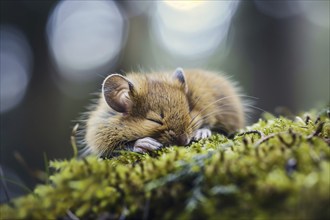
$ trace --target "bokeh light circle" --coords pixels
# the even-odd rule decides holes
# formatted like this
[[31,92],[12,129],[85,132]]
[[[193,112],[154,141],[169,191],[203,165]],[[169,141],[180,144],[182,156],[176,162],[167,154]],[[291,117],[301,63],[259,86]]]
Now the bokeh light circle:
[[233,14],[235,13],[239,3],[239,1],[157,1],[156,7],[154,12],[152,15],[152,32],[161,47],[176,56],[182,56],[191,59],[196,59],[212,55],[219,45],[222,42],[226,39]]
[[27,40],[23,33],[18,29],[12,26],[6,25],[1,25],[0,28],[1,45],[0,52],[0,78],[1,76],[0,85],[0,96],[1,100],[0,109],[1,114],[10,110],[19,104],[23,99],[29,82],[31,77],[32,62],[33,58],[31,49]]
[[76,1],[62,0],[56,7],[50,17],[47,26],[47,34],[51,51],[62,76],[70,80],[79,81],[88,80],[98,74],[98,72],[106,71],[114,65],[123,46],[123,42],[125,38],[124,33],[124,19],[117,5],[112,1]]

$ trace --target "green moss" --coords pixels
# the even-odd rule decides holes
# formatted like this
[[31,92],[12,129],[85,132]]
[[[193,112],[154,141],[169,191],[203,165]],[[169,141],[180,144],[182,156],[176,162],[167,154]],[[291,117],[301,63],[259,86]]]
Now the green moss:
[[330,219],[330,150],[329,146],[330,128],[330,118],[326,113],[317,118],[317,114],[309,113],[292,120],[282,117],[276,118],[269,115],[230,139],[220,135],[213,135],[210,139],[191,144],[189,147],[172,147],[144,155],[122,151],[120,156],[104,160],[93,157],[60,161],[53,161],[49,164],[54,171],[48,184],[37,186],[32,194],[13,200],[10,204],[0,205],[1,219],[63,219],[73,215],[81,219],[114,218],[126,217],[126,219],[243,219]]

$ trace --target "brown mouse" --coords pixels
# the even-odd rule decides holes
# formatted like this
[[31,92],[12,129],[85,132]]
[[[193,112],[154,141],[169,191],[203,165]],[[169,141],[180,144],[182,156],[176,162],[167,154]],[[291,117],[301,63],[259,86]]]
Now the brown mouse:
[[211,131],[229,134],[244,126],[245,122],[243,104],[236,86],[219,73],[196,69],[183,71],[180,67],[173,72],[160,72],[147,74],[137,73],[131,73],[124,76],[117,74],[111,74],[103,81],[101,96],[93,110],[88,115],[84,132],[85,152],[92,153],[102,156],[108,156],[116,149],[127,149],[141,153],[156,150],[164,146],[175,145],[187,145],[192,141],[196,141],[211,136]]

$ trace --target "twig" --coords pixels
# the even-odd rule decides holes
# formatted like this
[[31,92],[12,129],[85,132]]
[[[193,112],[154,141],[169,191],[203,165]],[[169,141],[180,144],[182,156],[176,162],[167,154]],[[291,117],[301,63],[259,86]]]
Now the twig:
[[[5,195],[7,200],[8,203],[10,200],[9,190],[7,185],[4,179],[5,178],[1,178],[1,182],[4,188]],[[1,164],[0,166],[0,176],[3,177],[4,177],[4,173]]]
[[308,125],[308,124],[311,119],[309,115],[307,115],[305,120],[305,124]]
[[125,205],[121,213],[121,214],[118,219],[121,220],[125,220],[126,218],[127,207]]
[[296,140],[296,134],[291,131],[293,130],[289,130],[289,134],[291,134],[292,140],[290,143],[287,143],[281,135],[282,134],[278,134],[278,137],[281,143],[283,143],[286,147],[290,147],[293,146]]
[[49,163],[48,158],[46,153],[44,151],[43,155],[44,159],[44,163],[46,172],[46,179],[45,177],[46,181],[46,184],[49,184],[49,178],[50,174],[49,167]]
[[269,134],[271,135],[265,136],[257,141],[255,145],[256,148],[261,144],[278,135],[279,134]]
[[73,151],[73,157],[75,157],[75,159],[78,155],[78,149],[76,143],[76,134],[79,126],[78,122],[73,128],[72,131],[70,139],[71,139],[71,143]]
[[256,130],[250,130],[252,131],[248,131],[241,133],[237,134],[237,136],[243,136],[249,134],[257,134],[262,138],[265,136],[263,132]]
[[80,220],[76,215],[69,210],[66,211],[68,212],[66,212],[68,216],[70,219],[71,220]]
[[314,131],[316,132],[314,132],[307,137],[307,141],[308,139],[310,141],[313,137],[318,136],[321,132],[323,128],[323,126],[325,122],[321,122],[318,126],[316,130]]
[[143,216],[143,220],[147,220],[148,218],[150,207],[150,198],[147,198],[144,209]]

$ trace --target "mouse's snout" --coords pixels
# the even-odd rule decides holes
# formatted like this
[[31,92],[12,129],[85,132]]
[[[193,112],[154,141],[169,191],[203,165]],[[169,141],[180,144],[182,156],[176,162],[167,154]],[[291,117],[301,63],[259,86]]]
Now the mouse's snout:
[[169,130],[169,131],[164,132],[164,136],[163,137],[166,143],[170,145],[175,145],[184,146],[189,144],[191,140],[190,136],[186,134],[177,135],[173,130]]
[[176,144],[184,146],[184,145],[188,145],[190,142],[190,137],[189,139],[188,135],[184,134],[180,135],[176,138]]

